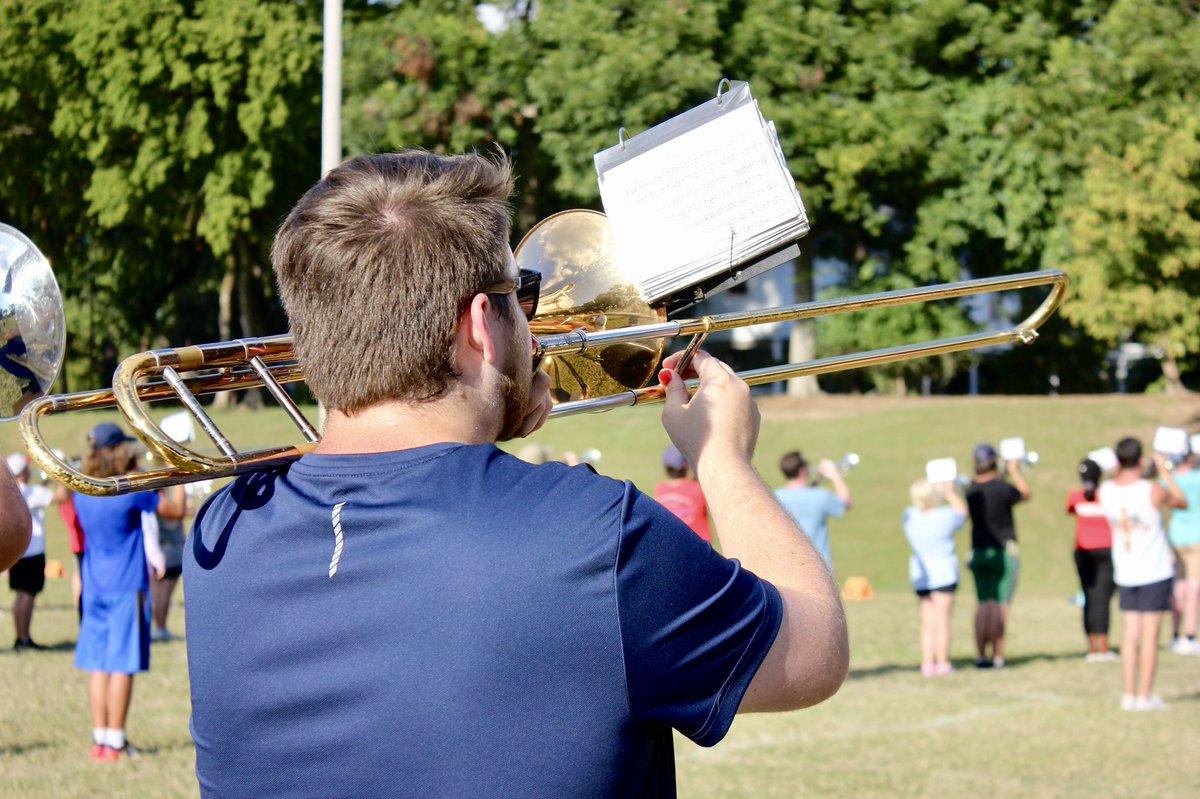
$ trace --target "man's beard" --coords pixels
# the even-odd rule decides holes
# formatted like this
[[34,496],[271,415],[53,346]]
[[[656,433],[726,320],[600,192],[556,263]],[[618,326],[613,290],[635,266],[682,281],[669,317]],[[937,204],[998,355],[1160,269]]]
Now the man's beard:
[[[506,349],[507,354],[497,389],[497,398],[502,414],[500,427],[497,437],[497,441],[507,441],[517,436],[525,420],[528,409],[529,397],[532,384],[531,361],[529,350],[515,343]],[[529,340],[528,332],[524,332],[524,339]]]

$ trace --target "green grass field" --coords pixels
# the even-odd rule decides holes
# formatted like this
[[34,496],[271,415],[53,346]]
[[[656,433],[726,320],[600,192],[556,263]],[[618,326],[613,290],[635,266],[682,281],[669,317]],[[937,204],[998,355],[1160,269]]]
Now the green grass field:
[[[863,460],[850,477],[856,508],[831,528],[837,577],[866,576],[877,591],[874,600],[848,604],[852,643],[852,675],[835,699],[801,713],[739,717],[726,741],[709,750],[678,740],[679,794],[690,797],[899,796],[1191,797],[1200,787],[1200,659],[1162,654],[1157,689],[1173,705],[1167,714],[1120,713],[1119,665],[1083,662],[1079,610],[1068,601],[1078,589],[1071,559],[1073,525],[1063,510],[1065,494],[1075,483],[1074,465],[1085,452],[1130,433],[1148,439],[1157,424],[1200,426],[1200,402],[1178,403],[1155,397],[881,399],[836,396],[800,404],[773,396],[762,401],[764,420],[756,463],[773,486],[782,482],[775,465],[781,452],[797,447],[811,457],[837,457],[854,450]],[[129,726],[131,739],[154,753],[140,762],[98,766],[87,761],[89,728],[85,677],[71,668],[75,623],[67,580],[50,580],[34,617],[33,636],[53,648],[49,652],[13,654],[7,581],[0,592],[0,797],[194,797],[193,756],[187,728],[188,692],[184,642],[154,645],[152,672],[138,677]],[[965,468],[975,442],[1022,435],[1042,460],[1028,476],[1035,498],[1017,512],[1024,570],[1011,617],[1008,670],[980,673],[971,668],[970,624],[974,606],[968,578],[956,606],[953,654],[961,671],[944,679],[928,680],[917,675],[917,612],[907,584],[907,546],[898,524],[909,486],[930,458],[954,455]],[[666,441],[654,408],[554,421],[534,439],[558,452],[601,449],[600,471],[650,488],[660,475],[659,454]],[[295,438],[282,414],[233,411],[218,417],[227,433],[245,449]],[[93,413],[47,419],[46,436],[52,445],[77,453],[91,424],[113,414]],[[72,563],[56,513],[48,521],[49,557]],[[20,448],[15,425],[0,428],[0,445],[6,453]],[[171,626],[183,630],[182,595],[177,593]]]

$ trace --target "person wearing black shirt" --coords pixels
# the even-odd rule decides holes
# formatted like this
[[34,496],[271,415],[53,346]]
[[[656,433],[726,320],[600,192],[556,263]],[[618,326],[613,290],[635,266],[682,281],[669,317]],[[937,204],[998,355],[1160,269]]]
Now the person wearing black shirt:
[[972,553],[969,565],[975,580],[978,605],[975,620],[975,633],[978,656],[976,667],[1004,667],[1004,639],[1009,607],[1019,574],[1019,554],[1012,509],[1017,503],[1028,500],[1032,494],[1015,460],[1008,461],[1006,467],[1011,483],[1001,478],[997,465],[997,454],[990,444],[982,443],[974,449],[975,478],[966,491],[966,499],[972,523]]

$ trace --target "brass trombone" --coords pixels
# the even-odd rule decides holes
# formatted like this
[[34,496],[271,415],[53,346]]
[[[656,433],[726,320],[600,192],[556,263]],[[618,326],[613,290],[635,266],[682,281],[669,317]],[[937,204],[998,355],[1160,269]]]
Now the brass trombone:
[[[39,343],[36,385],[14,382],[13,370],[0,370],[0,403],[9,401],[30,455],[50,477],[81,493],[107,496],[235,475],[287,463],[314,449],[320,435],[282,386],[304,379],[288,334],[142,352],[124,359],[115,371],[111,389],[41,396],[56,377],[64,349],[61,300],[47,261],[30,241],[13,228],[0,224],[0,254],[20,249],[21,257],[8,271],[25,283],[40,286],[43,296],[17,298],[11,291],[0,298],[0,315],[6,342],[16,338]],[[1054,270],[960,282],[687,319],[667,320],[665,309],[641,302],[636,285],[613,263],[604,216],[583,210],[553,215],[535,227],[516,250],[517,265],[543,272],[544,311],[530,324],[539,341],[536,354],[551,373],[555,394],[562,399],[551,412],[551,418],[662,401],[662,389],[650,383],[668,337],[691,337],[694,343],[711,333],[734,328],[1001,291],[1051,286],[1048,296],[1028,318],[1009,329],[912,344],[741,372],[740,377],[753,385],[1007,343],[1029,343],[1062,302],[1067,284],[1066,274]],[[165,464],[163,468],[107,478],[93,478],[72,467],[45,443],[38,425],[42,417],[74,410],[118,408],[134,432]],[[208,393],[266,387],[296,425],[303,442],[244,452],[238,450],[211,420],[198,399]],[[171,439],[149,415],[148,403],[169,399],[180,401],[220,451],[219,456],[204,455]],[[49,333],[37,327],[38,313],[51,320]]]

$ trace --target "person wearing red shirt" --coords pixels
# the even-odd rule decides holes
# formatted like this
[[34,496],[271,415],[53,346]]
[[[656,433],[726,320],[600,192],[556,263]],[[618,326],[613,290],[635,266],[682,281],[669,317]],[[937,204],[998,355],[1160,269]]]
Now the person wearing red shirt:
[[689,466],[681,452],[675,446],[668,446],[663,452],[663,463],[668,479],[658,483],[654,490],[654,498],[661,504],[684,522],[701,538],[708,543],[712,544],[712,534],[707,515],[707,505],[699,483],[691,476]]
[[1118,656],[1109,650],[1108,639],[1111,600],[1115,587],[1111,554],[1112,534],[1108,520],[1095,494],[1101,477],[1101,469],[1093,460],[1085,459],[1078,468],[1083,487],[1069,493],[1067,500],[1067,512],[1075,516],[1076,524],[1074,557],[1084,597],[1083,622],[1089,648],[1086,658],[1087,662],[1106,662],[1118,660]]

